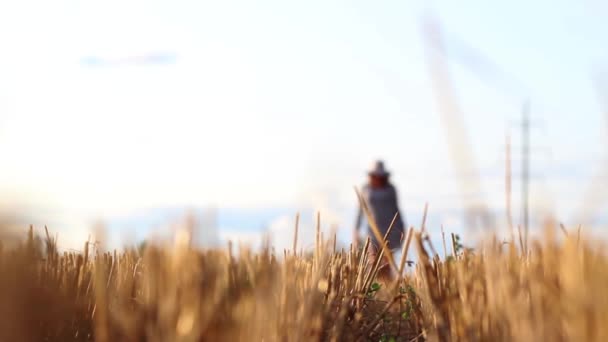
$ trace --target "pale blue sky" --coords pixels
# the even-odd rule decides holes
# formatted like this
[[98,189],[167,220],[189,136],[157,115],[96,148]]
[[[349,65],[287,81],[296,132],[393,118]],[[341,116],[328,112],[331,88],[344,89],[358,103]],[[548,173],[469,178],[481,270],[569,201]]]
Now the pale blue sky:
[[[462,205],[429,80],[420,27],[421,14],[432,9],[441,20],[451,54],[457,52],[459,40],[476,49],[519,85],[509,93],[505,86],[488,84],[455,61],[449,64],[489,205],[499,211],[504,205],[504,134],[511,126],[514,148],[520,143],[517,127],[512,123],[520,118],[521,95],[531,96],[533,118],[542,124],[532,130],[533,145],[544,148],[532,162],[533,172],[542,177],[532,185],[533,207],[557,213],[568,223],[591,176],[605,159],[607,118],[603,115],[590,77],[599,70],[608,70],[608,7],[597,1],[432,1],[342,2],[320,1],[95,1],[52,1],[23,1],[0,4],[0,153],[4,162],[0,185],[12,203],[56,208],[76,226],[95,217],[122,215],[138,208],[183,205],[240,208],[308,208],[324,210],[331,221],[342,226],[352,223],[349,210],[356,202],[351,186],[361,184],[367,167],[377,156],[385,159],[401,192],[404,210],[418,214],[427,200],[437,212],[451,212]],[[152,53],[174,54],[175,62],[162,65],[111,65],[92,67],[82,61],[91,56],[114,61]],[[518,183],[514,184],[514,207],[518,207]]]

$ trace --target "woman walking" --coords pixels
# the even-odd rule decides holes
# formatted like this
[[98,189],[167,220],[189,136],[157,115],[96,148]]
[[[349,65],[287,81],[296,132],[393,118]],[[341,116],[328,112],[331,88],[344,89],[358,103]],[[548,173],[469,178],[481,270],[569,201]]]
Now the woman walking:
[[[371,169],[368,173],[368,183],[363,186],[361,193],[362,198],[370,209],[370,213],[377,226],[382,237],[385,236],[396,213],[397,217],[393,224],[390,232],[386,238],[387,247],[392,251],[394,256],[398,255],[400,251],[402,237],[406,223],[405,217],[400,214],[397,196],[397,191],[390,181],[390,173],[386,170],[383,161],[376,161]],[[375,261],[378,254],[382,247],[382,241],[379,242],[368,222],[367,227],[368,233],[371,238],[372,245],[370,249],[372,254],[371,260]],[[360,238],[360,229],[364,214],[362,207],[360,205],[354,232],[354,243],[357,244]],[[390,274],[390,267],[386,261],[382,265],[382,275],[386,275]]]

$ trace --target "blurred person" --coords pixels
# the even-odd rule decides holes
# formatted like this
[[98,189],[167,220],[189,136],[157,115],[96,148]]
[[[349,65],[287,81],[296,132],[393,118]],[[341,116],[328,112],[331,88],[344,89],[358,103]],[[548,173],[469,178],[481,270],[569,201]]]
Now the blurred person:
[[[386,240],[388,247],[393,253],[396,263],[399,263],[402,239],[406,224],[405,217],[401,215],[399,209],[396,189],[390,182],[390,174],[386,169],[383,161],[379,160],[374,163],[372,168],[368,173],[368,183],[364,185],[361,191],[361,195],[363,199],[368,206],[371,215],[383,237],[388,230],[395,215],[398,214],[390,232]],[[378,241],[368,221],[367,226],[367,231],[372,243],[370,247],[371,261],[375,262],[377,256],[382,247],[381,245],[382,241]],[[361,224],[365,214],[360,204],[353,234],[353,242],[356,246],[360,245],[361,237],[360,230]],[[385,259],[381,266],[380,276],[389,277],[391,269],[387,259]]]

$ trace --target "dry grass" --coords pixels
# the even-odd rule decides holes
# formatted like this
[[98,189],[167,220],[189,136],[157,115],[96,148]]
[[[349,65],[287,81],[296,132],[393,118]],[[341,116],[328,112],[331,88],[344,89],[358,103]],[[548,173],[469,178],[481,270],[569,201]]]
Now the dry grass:
[[[333,245],[320,242],[313,256],[307,257],[287,253],[279,260],[266,248],[255,254],[243,247],[235,254],[231,248],[201,252],[189,249],[187,239],[180,237],[172,247],[148,247],[141,255],[136,249],[123,252],[101,253],[95,244],[85,243],[82,253],[57,254],[53,239],[48,235],[46,241],[36,240],[32,228],[23,245],[0,252],[0,269],[1,341],[66,341],[70,340],[131,341],[266,341],[354,340],[360,337],[378,340],[385,334],[410,340],[420,329],[412,318],[400,318],[397,306],[414,307],[415,298],[400,294],[392,295],[384,289],[378,290],[372,275],[378,272],[359,250],[333,252]],[[378,314],[392,303],[383,316]]]
[[522,255],[513,240],[507,244],[491,241],[473,251],[463,250],[452,240],[457,253],[446,260],[439,260],[425,237],[411,229],[406,239],[418,251],[419,262],[405,279],[381,281],[375,279],[378,264],[367,261],[367,243],[359,250],[333,251],[333,243],[318,242],[315,252],[309,257],[286,252],[279,258],[267,248],[256,254],[245,248],[199,252],[188,248],[187,239],[179,238],[172,247],[149,247],[142,253],[135,250],[102,253],[96,244],[85,243],[82,253],[58,254],[52,237],[37,240],[32,229],[22,244],[0,251],[0,341],[312,341],[317,340],[428,341],[604,341],[608,336],[608,296],[604,292],[608,283],[608,261],[603,248],[576,234],[561,234],[557,227],[550,227],[542,240],[533,240],[526,256]]
[[466,252],[447,262],[431,259],[418,238],[421,260],[417,273],[423,276],[418,286],[424,287],[422,302],[432,304],[425,307],[426,322],[434,322],[430,325],[436,339],[443,340],[489,341],[500,340],[525,341],[604,341],[608,339],[608,327],[605,323],[608,316],[608,297],[606,290],[608,283],[608,261],[603,246],[567,233],[558,235],[557,225],[547,225],[543,240],[533,240],[527,256],[523,256],[516,250],[514,240],[507,244],[493,240],[481,246],[479,252],[472,254]]

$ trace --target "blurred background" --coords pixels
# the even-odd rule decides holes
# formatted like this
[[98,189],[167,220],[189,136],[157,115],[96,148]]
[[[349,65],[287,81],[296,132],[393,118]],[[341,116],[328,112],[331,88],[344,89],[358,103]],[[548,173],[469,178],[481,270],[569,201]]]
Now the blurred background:
[[196,243],[201,246],[225,245],[228,239],[259,245],[264,233],[270,233],[278,250],[290,246],[296,212],[301,212],[301,247],[313,246],[315,213],[320,211],[323,230],[337,229],[340,243],[348,244],[358,208],[353,186],[361,186],[373,160],[384,159],[399,193],[400,206],[410,225],[420,226],[424,204],[429,203],[427,226],[432,233],[441,229],[475,236],[484,230],[475,226],[477,215],[504,233],[510,204],[514,225],[528,225],[533,235],[544,218],[551,215],[570,229],[582,223],[587,230],[598,230],[608,222],[607,208],[608,50],[608,5],[600,1],[391,1],[382,3],[309,1],[298,4],[281,1],[23,1],[0,3],[0,202],[5,217],[17,228],[31,223],[57,233],[62,249],[79,249],[97,224],[107,228],[107,244],[114,248],[150,237],[167,238],[186,220],[194,220],[197,230]]

